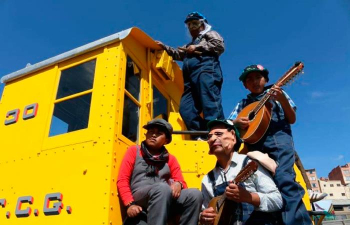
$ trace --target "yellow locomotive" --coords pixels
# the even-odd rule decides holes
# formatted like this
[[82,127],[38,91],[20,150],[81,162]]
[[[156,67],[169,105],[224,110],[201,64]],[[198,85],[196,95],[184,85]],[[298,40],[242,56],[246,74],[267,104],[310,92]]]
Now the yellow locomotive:
[[[86,225],[113,225],[122,224],[122,206],[118,197],[116,182],[120,163],[127,148],[143,139],[145,131],[142,127],[148,121],[156,117],[166,118],[173,126],[175,130],[185,130],[184,124],[178,112],[180,99],[183,89],[182,73],[179,67],[166,52],[160,49],[153,39],[138,28],[130,28],[25,68],[5,76],[1,80],[5,85],[0,105],[0,184],[0,225]],[[172,143],[167,146],[168,150],[177,157],[189,186],[200,188],[201,179],[215,164],[215,156],[208,156],[208,147],[206,142],[192,141],[184,134],[174,135]],[[299,182],[306,186],[296,167]],[[306,199],[305,204],[310,210],[310,203]]]

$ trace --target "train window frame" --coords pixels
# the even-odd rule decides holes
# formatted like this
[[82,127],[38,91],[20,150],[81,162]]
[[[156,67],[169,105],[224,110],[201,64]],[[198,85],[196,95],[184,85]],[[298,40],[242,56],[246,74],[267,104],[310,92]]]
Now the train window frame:
[[[49,129],[48,137],[52,137],[82,130],[89,128],[90,114],[91,111],[92,95],[96,73],[97,60],[98,59],[94,58],[77,64],[73,64],[73,65],[67,68],[61,68],[59,71],[60,75],[58,77],[58,85],[56,91],[56,95],[55,99],[53,103],[53,112],[51,116],[50,128]],[[64,87],[61,87],[63,79],[62,78],[65,71],[71,70],[80,66],[92,62],[93,62],[93,72],[92,76],[91,89],[83,90],[79,92],[73,93],[69,95],[59,96],[59,93],[63,94],[61,90],[64,90]],[[89,99],[88,106],[89,110],[83,121],[79,124],[75,124],[76,128],[71,128],[73,124],[66,121],[60,120],[55,113],[57,109],[59,110],[58,106],[63,104],[65,102],[71,102],[79,100],[83,102],[81,99],[85,98],[87,95]],[[54,130],[61,125],[68,125],[68,127],[55,132]]]
[[[88,142],[94,141],[94,137],[96,136],[93,131],[97,125],[95,119],[92,119],[96,117],[96,112],[92,109],[96,108],[96,100],[94,96],[94,89],[97,83],[100,83],[100,78],[99,74],[103,72],[104,53],[103,49],[97,49],[93,51],[73,58],[63,62],[57,63],[54,70],[55,78],[55,88],[51,94],[51,103],[50,110],[47,116],[47,121],[44,141],[43,142],[42,152],[54,149],[59,147]],[[94,59],[96,59],[94,80],[92,89],[82,93],[75,96],[91,93],[90,114],[87,128],[50,137],[49,135],[51,124],[52,116],[54,112],[54,104],[56,101],[56,97],[58,89],[61,73],[61,71],[75,66]]]
[[[142,113],[143,107],[142,103],[143,99],[143,92],[145,75],[145,71],[147,71],[147,69],[143,67],[139,60],[129,51],[128,52],[126,49],[124,57],[126,63],[122,64],[123,68],[124,66],[123,74],[120,75],[125,77],[124,78],[122,84],[122,90],[123,90],[120,95],[120,98],[122,98],[121,106],[123,109],[119,118],[120,122],[121,120],[121,125],[119,129],[120,139],[125,142],[127,143],[131,143],[136,144],[140,142],[141,133],[140,132],[140,125],[142,121]],[[126,99],[130,100],[133,103],[138,107],[138,114],[136,124],[137,124],[136,129],[136,139],[134,140],[125,135],[124,130],[124,126],[126,122],[125,119],[125,115],[126,111],[125,109]],[[133,94],[128,91],[126,87],[126,77],[128,61],[128,57],[134,63],[140,72],[139,81],[139,90],[138,99],[135,98]]]

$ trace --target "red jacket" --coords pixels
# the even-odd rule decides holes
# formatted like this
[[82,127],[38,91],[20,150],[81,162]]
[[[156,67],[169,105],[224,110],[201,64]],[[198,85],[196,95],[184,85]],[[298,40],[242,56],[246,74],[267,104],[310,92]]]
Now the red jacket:
[[[120,167],[119,174],[117,182],[118,192],[125,206],[127,206],[130,202],[134,201],[130,185],[130,182],[132,175],[136,158],[137,150],[136,145],[129,147],[124,157]],[[182,182],[183,188],[187,188],[187,184],[184,180],[179,163],[175,157],[169,153],[169,159],[167,163],[170,169],[171,176],[170,178],[176,181]],[[142,152],[140,149],[140,156],[142,156]],[[141,149],[141,147],[138,148]]]

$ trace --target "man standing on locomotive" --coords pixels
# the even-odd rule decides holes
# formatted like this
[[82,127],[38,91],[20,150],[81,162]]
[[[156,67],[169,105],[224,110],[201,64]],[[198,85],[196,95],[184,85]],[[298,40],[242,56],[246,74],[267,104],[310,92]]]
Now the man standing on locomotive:
[[[212,30],[206,18],[200,12],[192,12],[186,17],[185,22],[192,37],[192,41],[181,48],[177,49],[168,46],[158,41],[156,42],[175,60],[183,61],[184,92],[181,99],[180,106],[180,113],[189,131],[202,131],[206,130],[206,125],[208,121],[215,119],[224,119],[224,115],[222,105],[221,89],[223,81],[222,71],[220,66],[219,57],[224,51],[224,40],[216,31]],[[200,136],[193,136],[193,139],[198,139]],[[199,116],[203,112],[204,119]]]

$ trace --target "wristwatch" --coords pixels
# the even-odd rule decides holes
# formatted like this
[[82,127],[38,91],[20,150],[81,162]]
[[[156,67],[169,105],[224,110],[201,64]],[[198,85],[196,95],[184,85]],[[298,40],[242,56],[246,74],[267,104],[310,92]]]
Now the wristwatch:
[[180,184],[181,188],[182,189],[183,189],[183,185],[181,181],[175,181],[178,182]]

